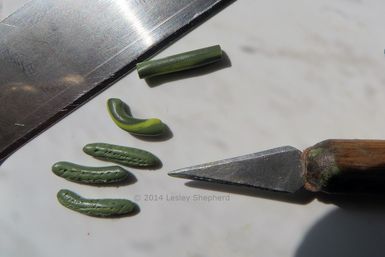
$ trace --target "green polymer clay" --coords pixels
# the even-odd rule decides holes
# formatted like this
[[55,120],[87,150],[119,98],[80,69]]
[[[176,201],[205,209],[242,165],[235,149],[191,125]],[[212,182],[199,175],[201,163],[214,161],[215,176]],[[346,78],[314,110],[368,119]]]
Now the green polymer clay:
[[61,189],[57,194],[57,198],[60,203],[67,208],[78,212],[87,215],[97,217],[111,217],[125,215],[129,214],[135,211],[137,205],[133,202],[129,200],[123,199],[90,199],[84,198],[75,193],[71,191],[66,189]]
[[98,159],[112,162],[135,168],[155,168],[161,166],[161,161],[156,156],[151,153],[147,151],[135,148],[109,144],[103,143],[92,143],[86,145],[83,149],[84,152]]
[[85,184],[108,184],[122,182],[128,179],[131,174],[126,170],[118,166],[93,167],[74,164],[75,163],[61,161],[56,163],[52,166],[52,170],[56,175],[66,179],[70,181]]
[[195,50],[174,55],[160,59],[141,62],[136,65],[137,71],[140,78],[148,78],[180,71],[185,70],[191,69],[209,64],[218,61],[222,58],[223,54],[220,46],[218,45],[208,47]]
[[107,100],[107,107],[110,115],[115,124],[122,129],[132,134],[142,136],[157,136],[163,134],[166,130],[166,126],[161,120],[156,118],[144,119],[139,119],[132,117],[131,113],[129,109],[128,105],[119,99],[115,98],[112,98]]

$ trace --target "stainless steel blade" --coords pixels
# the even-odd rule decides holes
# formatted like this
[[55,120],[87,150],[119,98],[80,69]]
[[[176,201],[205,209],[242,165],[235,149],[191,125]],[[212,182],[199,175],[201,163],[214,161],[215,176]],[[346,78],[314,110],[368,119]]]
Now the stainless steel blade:
[[282,147],[238,157],[185,168],[168,173],[170,176],[189,179],[228,184],[233,184],[258,188],[276,191],[287,192],[293,193],[303,187],[304,183],[302,168],[301,151],[291,146]]
[[129,71],[137,61],[144,59],[218,9],[232,0],[60,0],[34,0],[0,23],[0,161],[39,132]]

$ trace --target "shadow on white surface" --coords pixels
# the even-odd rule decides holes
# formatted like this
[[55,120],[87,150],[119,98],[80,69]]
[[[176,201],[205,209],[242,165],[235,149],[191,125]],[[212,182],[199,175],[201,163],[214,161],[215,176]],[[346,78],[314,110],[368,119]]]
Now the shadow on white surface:
[[360,210],[364,208],[369,209],[376,209],[383,207],[385,213],[385,191],[379,191],[375,194],[361,195],[356,194],[344,195],[337,195],[321,193],[314,193],[304,189],[302,189],[294,193],[286,193],[264,190],[251,187],[214,183],[203,181],[189,181],[184,184],[189,187],[216,191],[249,196],[297,204],[307,204],[316,199],[326,204],[332,204],[344,209],[355,210]]
[[231,61],[229,57],[226,53],[227,52],[223,51],[223,55],[221,60],[215,63],[210,64],[206,66],[196,68],[189,70],[177,72],[175,73],[162,75],[145,79],[147,83],[150,87],[155,87],[170,82],[189,78],[206,75],[232,66]]
[[203,189],[229,193],[261,198],[272,200],[304,205],[309,203],[314,199],[314,195],[310,192],[303,189],[295,193],[283,193],[265,190],[260,190],[255,188],[232,185],[219,184],[201,181],[192,181],[185,183],[185,186]]
[[160,135],[156,136],[143,136],[132,134],[131,135],[141,140],[149,142],[159,142],[166,141],[172,139],[174,135],[169,126],[165,124],[165,128],[164,132]]
[[320,220],[305,234],[304,238],[296,252],[295,257],[326,257],[330,256],[347,257],[360,257],[364,256],[377,257],[384,256],[385,248],[385,208],[380,208],[365,208],[360,210],[346,209],[337,209],[328,214]]

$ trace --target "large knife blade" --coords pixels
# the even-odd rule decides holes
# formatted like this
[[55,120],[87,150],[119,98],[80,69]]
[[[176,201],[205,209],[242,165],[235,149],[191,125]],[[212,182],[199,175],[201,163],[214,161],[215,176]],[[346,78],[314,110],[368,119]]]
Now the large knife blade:
[[0,162],[24,143],[63,116],[128,72],[138,60],[143,60],[211,14],[228,4],[232,0],[61,0],[33,0],[0,23]]

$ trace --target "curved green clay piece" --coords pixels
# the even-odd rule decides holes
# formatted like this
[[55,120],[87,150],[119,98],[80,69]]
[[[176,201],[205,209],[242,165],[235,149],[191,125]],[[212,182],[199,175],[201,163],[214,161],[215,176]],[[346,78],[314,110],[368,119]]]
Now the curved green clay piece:
[[152,60],[141,62],[136,65],[137,71],[140,78],[149,78],[155,76],[167,74],[199,67],[219,61],[223,55],[222,51],[219,45],[208,47],[187,52],[182,53],[164,58],[156,60]]
[[166,129],[166,125],[159,119],[155,118],[145,119],[139,119],[132,117],[129,106],[119,99],[115,98],[112,98],[107,100],[107,107],[110,115],[115,124],[122,129],[132,134],[142,136],[156,136],[160,135],[164,133]]
[[108,161],[120,164],[126,166],[137,168],[158,168],[162,165],[160,159],[153,154],[147,151],[135,148],[109,144],[103,143],[92,143],[84,146],[83,151],[87,154],[101,160]]
[[73,192],[69,190],[65,189],[61,189],[57,194],[57,198],[60,203],[65,207],[83,214],[96,217],[112,217],[126,215],[134,212],[138,207],[135,203],[129,200],[123,199],[90,199],[84,198]]
[[79,165],[74,163],[61,161],[56,163],[52,166],[52,170],[54,174],[63,178],[70,181],[85,184],[95,185],[110,184],[117,183],[125,181],[129,178],[131,174],[126,170],[118,166],[95,167],[85,166]]

